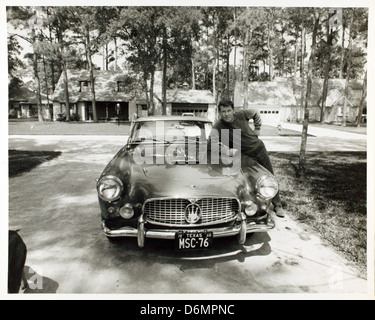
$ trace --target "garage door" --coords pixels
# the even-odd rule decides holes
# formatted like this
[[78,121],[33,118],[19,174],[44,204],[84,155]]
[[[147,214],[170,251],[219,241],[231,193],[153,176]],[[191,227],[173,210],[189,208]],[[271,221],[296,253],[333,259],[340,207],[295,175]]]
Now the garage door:
[[203,117],[207,117],[208,108],[208,104],[202,104],[182,103],[172,103],[172,115],[181,115],[184,113],[194,113],[196,117],[197,116]]
[[262,123],[272,123],[270,124],[279,123],[280,121],[280,109],[272,108],[263,108],[259,110],[259,111],[262,121]]

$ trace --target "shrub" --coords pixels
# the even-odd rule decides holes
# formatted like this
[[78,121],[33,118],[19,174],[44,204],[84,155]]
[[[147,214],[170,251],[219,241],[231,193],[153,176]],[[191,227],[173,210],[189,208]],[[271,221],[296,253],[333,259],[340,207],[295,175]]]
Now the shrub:
[[66,116],[65,113],[59,113],[58,115],[57,113],[57,117],[56,120],[59,121],[65,121],[66,120]]
[[80,121],[80,117],[79,114],[75,113],[73,113],[70,118],[71,121]]

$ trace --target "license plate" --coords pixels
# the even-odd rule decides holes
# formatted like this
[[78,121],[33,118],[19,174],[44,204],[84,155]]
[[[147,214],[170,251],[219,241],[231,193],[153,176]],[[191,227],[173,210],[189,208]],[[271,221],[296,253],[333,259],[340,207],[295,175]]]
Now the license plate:
[[177,251],[197,250],[210,249],[213,243],[213,232],[203,231],[204,232],[185,231],[181,231],[176,233],[175,238],[175,247]]

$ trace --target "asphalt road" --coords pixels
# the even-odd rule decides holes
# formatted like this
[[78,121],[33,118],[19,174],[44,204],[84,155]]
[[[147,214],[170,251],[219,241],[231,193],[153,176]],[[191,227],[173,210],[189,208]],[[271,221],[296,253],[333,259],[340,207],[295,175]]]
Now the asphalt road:
[[[150,294],[216,294],[236,293],[240,294],[265,293],[333,294],[366,295],[368,282],[359,276],[359,271],[332,248],[323,244],[319,238],[307,232],[299,225],[288,218],[282,219],[275,217],[276,228],[267,233],[255,234],[247,240],[244,246],[239,245],[235,237],[215,240],[214,248],[210,253],[193,255],[175,253],[171,241],[146,239],[146,248],[138,249],[135,239],[126,239],[115,244],[109,242],[101,232],[99,210],[95,187],[95,181],[106,164],[126,140],[118,136],[114,138],[108,137],[51,136],[47,137],[29,136],[9,136],[9,149],[36,151],[62,151],[60,156],[35,168],[31,172],[9,179],[9,229],[18,229],[28,248],[26,277],[32,285],[28,292],[41,293],[104,293],[127,294],[135,293]],[[274,139],[265,141],[268,149],[286,151],[300,147],[293,139],[279,137],[280,141]],[[346,139],[345,145],[366,150],[366,141]],[[320,144],[327,146],[323,138],[311,139],[311,149]]]

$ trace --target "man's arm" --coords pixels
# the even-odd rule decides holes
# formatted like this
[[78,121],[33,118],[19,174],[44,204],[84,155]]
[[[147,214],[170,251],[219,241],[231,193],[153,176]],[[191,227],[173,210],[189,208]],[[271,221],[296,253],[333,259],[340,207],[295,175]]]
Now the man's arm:
[[245,110],[242,110],[244,117],[248,120],[253,120],[255,130],[253,131],[258,135],[259,135],[262,123],[261,118],[261,117],[258,111],[254,109],[249,109]]

